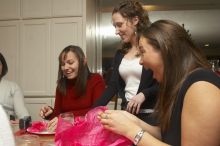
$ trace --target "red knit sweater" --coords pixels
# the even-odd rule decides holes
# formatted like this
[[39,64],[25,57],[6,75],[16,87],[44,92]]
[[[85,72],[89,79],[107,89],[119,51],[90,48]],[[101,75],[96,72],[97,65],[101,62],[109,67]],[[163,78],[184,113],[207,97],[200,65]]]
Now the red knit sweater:
[[52,118],[59,115],[60,113],[69,112],[71,112],[70,111],[74,113],[74,116],[82,116],[86,114],[91,108],[91,107],[96,100],[101,96],[105,88],[105,84],[103,79],[100,74],[95,73],[94,75],[93,73],[89,79],[88,78],[86,90],[86,94],[81,97],[77,97],[75,92],[73,89],[73,83],[69,82],[67,85],[67,92],[66,96],[63,96],[57,89],[56,92],[55,103],[54,110],[53,114],[49,117]]

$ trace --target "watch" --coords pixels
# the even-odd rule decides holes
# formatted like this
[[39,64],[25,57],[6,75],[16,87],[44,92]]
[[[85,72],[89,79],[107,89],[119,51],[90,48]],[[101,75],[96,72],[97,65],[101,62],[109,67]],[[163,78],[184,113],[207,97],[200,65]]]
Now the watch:
[[142,130],[138,132],[134,138],[134,145],[136,146],[138,144],[142,137],[144,133],[144,132],[143,128]]

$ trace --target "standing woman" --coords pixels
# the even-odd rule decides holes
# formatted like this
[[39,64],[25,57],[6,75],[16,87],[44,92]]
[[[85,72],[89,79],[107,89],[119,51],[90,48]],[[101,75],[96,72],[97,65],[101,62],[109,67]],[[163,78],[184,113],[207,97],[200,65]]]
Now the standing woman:
[[19,86],[14,82],[8,80],[3,77],[8,73],[8,67],[5,59],[3,55],[0,52],[0,103],[4,109],[9,118],[12,120],[23,118],[25,116],[29,116],[29,114],[25,106],[23,93],[22,92]]
[[94,106],[106,105],[110,101],[113,96],[118,95],[122,98],[122,105],[121,103],[122,110],[126,110],[134,114],[143,119],[145,119],[149,113],[151,113],[153,108],[156,101],[157,92],[158,88],[158,83],[153,79],[151,70],[147,68],[145,69],[139,64],[140,56],[138,48],[137,39],[137,33],[144,27],[148,26],[150,23],[147,12],[143,9],[141,4],[139,2],[132,0],[125,0],[113,9],[112,16],[112,21],[116,31],[116,35],[119,35],[123,43],[121,49],[117,51],[113,61],[113,67],[112,76],[110,80],[107,88],[102,96],[96,103]]
[[47,117],[52,120],[48,123],[48,127],[52,132],[56,127],[58,118],[56,117],[60,114],[66,112],[72,112],[76,116],[84,116],[91,108],[94,102],[100,97],[103,92],[105,85],[103,78],[99,74],[90,72],[87,64],[85,56],[82,49],[77,46],[70,45],[63,49],[59,56],[59,65],[57,85],[55,101],[55,105],[54,109],[49,106],[45,106],[41,108],[40,112],[40,116],[43,118]]

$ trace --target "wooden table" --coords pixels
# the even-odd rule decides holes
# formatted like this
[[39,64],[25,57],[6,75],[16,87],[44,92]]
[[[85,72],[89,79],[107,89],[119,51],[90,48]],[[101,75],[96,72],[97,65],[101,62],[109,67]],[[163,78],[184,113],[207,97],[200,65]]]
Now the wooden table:
[[[34,134],[29,133],[24,130],[19,130],[19,128],[18,124],[11,124],[13,132],[14,132],[15,138],[23,135],[36,135]],[[42,135],[36,134],[39,136],[40,140],[40,144],[43,145],[43,143],[50,142],[54,142],[54,135],[48,135],[50,134],[46,135]],[[54,145],[55,146],[55,142]]]

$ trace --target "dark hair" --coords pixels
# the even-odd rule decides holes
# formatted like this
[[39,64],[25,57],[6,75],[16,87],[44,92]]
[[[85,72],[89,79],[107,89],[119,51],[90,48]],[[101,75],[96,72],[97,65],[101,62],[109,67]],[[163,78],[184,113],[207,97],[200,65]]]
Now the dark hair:
[[91,74],[90,69],[89,71],[88,65],[84,63],[85,59],[85,56],[82,49],[80,47],[72,45],[71,45],[69,46],[68,46],[62,50],[59,56],[59,63],[58,78],[57,82],[58,90],[64,95],[66,95],[66,89],[67,79],[68,78],[64,77],[63,72],[61,69],[62,60],[62,56],[68,54],[66,53],[70,52],[70,51],[74,53],[78,59],[79,63],[78,76],[76,78],[74,86],[74,91],[75,89],[76,93],[79,97],[85,93],[87,81]]
[[6,75],[8,71],[8,67],[5,59],[3,55],[2,54],[1,52],[0,55],[0,61],[2,64],[2,73],[0,75],[0,79],[1,81],[2,77]]
[[155,110],[157,112],[160,122],[161,129],[164,131],[169,127],[171,115],[175,104],[178,93],[183,82],[190,73],[196,69],[201,67],[206,68],[211,68],[205,56],[200,49],[196,47],[185,29],[178,24],[172,21],[168,20],[160,20],[151,24],[151,26],[147,28],[140,33],[138,38],[142,37],[146,38],[149,43],[156,49],[161,52],[161,55],[164,66],[163,80],[160,84],[160,89],[159,98],[156,105]]
[[[115,6],[112,12],[112,16],[115,13],[120,13],[123,17],[128,19],[129,20],[133,20],[131,19],[137,16],[139,19],[139,21],[137,25],[136,31],[137,33],[147,26],[151,25],[150,24],[150,21],[148,16],[148,12],[145,10],[143,8],[141,3],[135,0],[125,0],[121,2],[116,6]],[[122,46],[122,52],[127,53],[127,50],[131,48],[131,43],[123,43]]]

